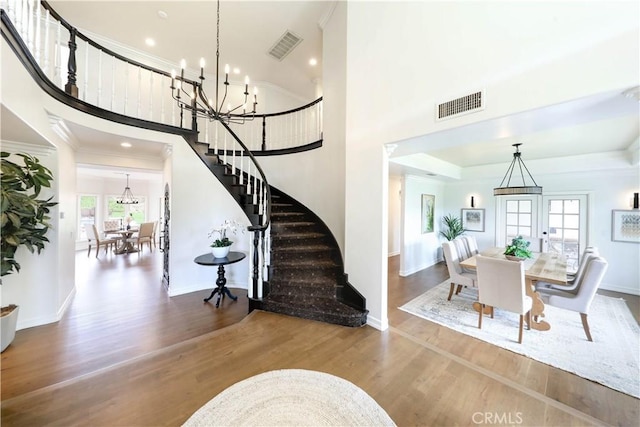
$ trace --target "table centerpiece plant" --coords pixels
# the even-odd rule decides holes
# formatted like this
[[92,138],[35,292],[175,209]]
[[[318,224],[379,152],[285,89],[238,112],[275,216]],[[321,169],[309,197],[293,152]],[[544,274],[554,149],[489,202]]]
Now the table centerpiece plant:
[[227,234],[237,235],[238,231],[244,233],[244,230],[239,222],[232,220],[225,220],[218,228],[214,228],[208,235],[209,239],[215,236],[219,236],[210,244],[214,257],[219,258],[223,258],[227,256],[231,246],[234,242],[230,240]]
[[507,259],[516,260],[523,260],[528,258],[532,258],[533,254],[529,248],[530,242],[526,240],[520,235],[512,238],[511,244],[507,245],[504,254]]

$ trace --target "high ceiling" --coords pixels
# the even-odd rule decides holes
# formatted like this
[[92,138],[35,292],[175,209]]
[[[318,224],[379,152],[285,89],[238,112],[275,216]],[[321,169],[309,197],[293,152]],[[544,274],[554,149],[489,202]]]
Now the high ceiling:
[[[319,25],[330,13],[335,6],[334,1],[234,1],[222,0],[220,4],[220,67],[229,64],[240,69],[239,81],[249,74],[252,81],[269,82],[303,96],[312,94],[315,87],[314,80],[322,77],[322,31]],[[186,59],[187,68],[198,70],[200,58],[205,57],[207,73],[214,70],[216,46],[216,1],[54,1],[49,2],[66,21],[83,31],[102,36],[134,49],[165,60],[178,70],[181,59]],[[281,62],[266,53],[286,31],[290,31],[303,39]],[[155,46],[151,47],[145,44],[147,37],[155,40]],[[311,58],[315,58],[318,62],[315,66],[308,65]]]
[[[508,162],[511,157],[513,143],[522,143],[523,159],[528,160],[625,150],[638,143],[640,108],[638,101],[621,95],[623,88],[617,92],[597,95],[569,103],[431,134],[399,142],[391,158],[423,153],[461,167],[467,167]],[[220,5],[220,63],[239,67],[242,75],[249,74],[253,81],[268,82],[305,97],[315,86],[314,80],[322,78],[322,26],[336,5],[336,1],[265,1],[223,0]],[[208,70],[212,70],[215,56],[216,1],[54,1],[49,2],[69,23],[90,34],[95,34],[164,60],[176,68],[183,57],[190,67],[195,68],[201,56],[205,57]],[[121,136],[97,132],[77,124],[66,124],[84,151],[123,153]],[[304,39],[283,61],[274,60],[266,52],[287,29]],[[132,140],[131,156],[151,157],[162,155],[164,145]],[[7,126],[3,107],[3,138],[7,137],[7,129],[21,129],[17,126]],[[409,169],[392,165],[392,173],[413,172]],[[149,36],[157,43],[152,48],[144,43]],[[37,139],[38,135],[26,130],[26,138]],[[316,66],[309,66],[310,57],[318,61]],[[8,139],[20,140],[16,134]]]

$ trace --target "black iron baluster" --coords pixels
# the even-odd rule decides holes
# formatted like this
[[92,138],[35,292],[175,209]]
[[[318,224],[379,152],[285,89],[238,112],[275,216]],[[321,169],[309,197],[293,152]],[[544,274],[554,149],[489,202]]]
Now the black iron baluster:
[[258,298],[258,289],[259,267],[259,251],[260,231],[256,230],[254,233],[254,238],[253,243],[254,247],[253,266],[253,298],[256,299]]
[[78,88],[76,85],[76,73],[77,69],[76,64],[76,51],[77,47],[76,40],[77,29],[73,26],[70,30],[70,38],[68,44],[69,48],[68,71],[68,80],[65,86],[65,92],[70,95],[76,98],[78,97]]
[[261,147],[262,151],[266,151],[266,117],[263,116],[262,131],[262,145]]

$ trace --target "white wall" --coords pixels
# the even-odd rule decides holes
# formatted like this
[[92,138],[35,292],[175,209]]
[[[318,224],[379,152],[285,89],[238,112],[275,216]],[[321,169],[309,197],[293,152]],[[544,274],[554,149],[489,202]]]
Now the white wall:
[[[348,2],[347,7],[347,71],[346,210],[346,265],[351,281],[368,300],[372,324],[385,326],[386,321],[386,271],[380,266],[386,263],[387,245],[388,179],[382,145],[449,128],[638,84],[638,5],[631,2],[522,2]],[[437,123],[433,119],[437,100],[445,100],[478,88],[484,88],[492,100],[483,112]],[[452,28],[465,29],[454,37],[449,37]],[[336,47],[325,43],[325,51]]]
[[[246,227],[250,224],[244,213],[222,185],[195,154],[186,142],[174,144],[171,156],[171,180],[170,187],[171,207],[170,230],[170,281],[169,294],[173,296],[203,289],[213,289],[217,275],[217,268],[195,264],[193,260],[198,256],[211,251],[209,245],[213,240],[207,236],[212,229],[218,227],[226,220],[236,220]],[[249,280],[249,258],[226,267],[227,286],[247,289]],[[234,243],[231,250],[248,253],[252,236],[246,231],[235,236],[228,236]]]
[[393,175],[389,177],[389,208],[388,247],[389,256],[399,255],[401,252],[401,235],[402,213],[402,178],[399,176]]
[[[449,213],[446,209],[444,196],[445,192],[445,185],[437,180],[409,175],[404,175],[402,182],[402,229],[401,240],[402,250],[400,256],[400,268],[398,273],[402,276],[406,276],[433,265],[441,259],[440,243],[441,217]],[[434,232],[422,234],[422,194],[435,195],[434,215]]]
[[257,158],[263,168],[270,184],[287,193],[314,211],[330,228],[342,250],[344,251],[344,215],[345,195],[344,190],[345,168],[345,98],[346,78],[345,73],[346,47],[343,42],[344,38],[344,22],[346,22],[346,3],[340,2],[337,6],[323,33],[326,43],[335,47],[331,49],[325,49],[323,53],[323,64],[324,84],[323,104],[324,141],[321,148],[306,152],[283,156],[263,157]]

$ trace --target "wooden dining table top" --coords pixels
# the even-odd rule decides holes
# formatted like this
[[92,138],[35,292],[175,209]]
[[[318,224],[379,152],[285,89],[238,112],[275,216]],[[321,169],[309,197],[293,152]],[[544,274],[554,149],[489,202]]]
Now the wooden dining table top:
[[[544,253],[534,252],[532,258],[523,260],[525,271],[525,278],[534,281],[543,281],[558,284],[566,284],[567,265],[566,256],[562,254],[544,252]],[[493,258],[502,259],[506,259],[504,254],[505,248],[493,247],[488,249],[480,251],[480,255]],[[476,257],[475,255],[460,262],[461,267],[472,269],[476,269]]]

